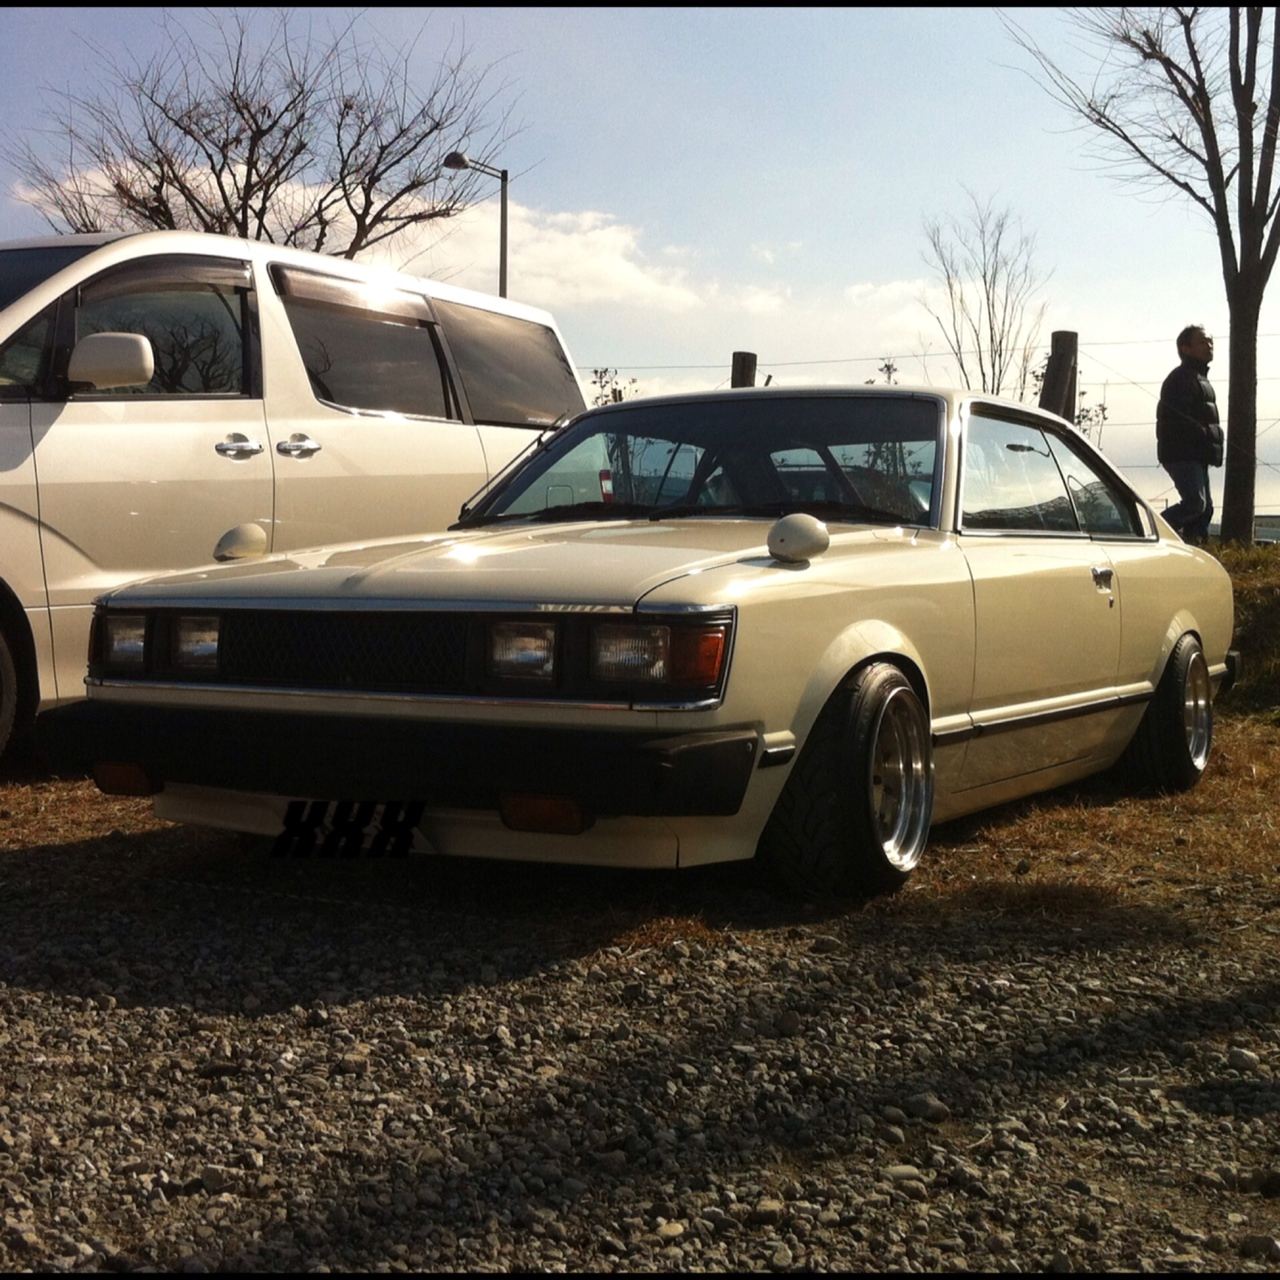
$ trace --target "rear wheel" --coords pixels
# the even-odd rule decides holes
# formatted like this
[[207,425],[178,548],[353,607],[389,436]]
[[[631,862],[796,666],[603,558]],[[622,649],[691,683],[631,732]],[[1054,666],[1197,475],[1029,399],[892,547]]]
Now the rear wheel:
[[819,715],[760,839],[758,855],[791,889],[810,895],[868,896],[900,887],[917,864],[927,841],[933,802],[933,772],[929,720],[922,704],[901,670],[887,663],[875,663],[859,671],[837,690]]
[[1203,774],[1211,751],[1213,728],[1212,688],[1206,660],[1197,637],[1187,633],[1176,643],[1154,695],[1123,759],[1136,783],[1168,791],[1184,791],[1194,786]]

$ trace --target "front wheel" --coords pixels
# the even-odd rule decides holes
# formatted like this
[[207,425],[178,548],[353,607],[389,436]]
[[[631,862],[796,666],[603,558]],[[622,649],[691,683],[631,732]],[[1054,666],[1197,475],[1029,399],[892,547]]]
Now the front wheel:
[[902,671],[888,663],[875,663],[858,671],[837,690],[818,716],[757,846],[759,856],[790,888],[808,895],[868,896],[900,887],[917,864],[927,841],[933,806],[933,771],[930,726],[926,711]]
[[1176,643],[1154,695],[1123,758],[1136,782],[1165,791],[1185,791],[1196,785],[1205,770],[1212,745],[1213,727],[1212,689],[1206,660],[1197,637],[1186,633]]

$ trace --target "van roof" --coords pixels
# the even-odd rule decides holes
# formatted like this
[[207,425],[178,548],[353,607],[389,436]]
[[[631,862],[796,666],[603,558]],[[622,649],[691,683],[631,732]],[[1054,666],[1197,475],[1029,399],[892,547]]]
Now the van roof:
[[[412,288],[415,282],[428,282],[432,298],[501,310],[518,318],[555,324],[547,309],[400,270],[385,261],[351,259],[273,243],[195,230],[144,230],[140,229],[44,236],[0,243],[0,251],[45,248],[55,245],[81,245],[87,248],[103,248],[129,238],[140,252],[211,252],[234,253],[250,259],[288,264],[355,279],[367,278],[370,273],[391,282],[398,279],[404,288]],[[88,256],[71,266],[78,271],[92,265]]]
[[89,247],[107,244],[132,235],[140,234],[138,231],[118,231],[64,234],[52,234],[43,236],[0,242],[0,252],[10,250],[44,248],[56,244],[83,245]]

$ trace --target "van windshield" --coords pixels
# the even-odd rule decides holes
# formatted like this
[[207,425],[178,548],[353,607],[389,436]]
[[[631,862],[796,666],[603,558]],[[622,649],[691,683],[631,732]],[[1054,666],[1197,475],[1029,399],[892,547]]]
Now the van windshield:
[[101,245],[80,243],[72,245],[58,245],[0,250],[0,310],[4,309],[28,291],[76,260],[97,249]]

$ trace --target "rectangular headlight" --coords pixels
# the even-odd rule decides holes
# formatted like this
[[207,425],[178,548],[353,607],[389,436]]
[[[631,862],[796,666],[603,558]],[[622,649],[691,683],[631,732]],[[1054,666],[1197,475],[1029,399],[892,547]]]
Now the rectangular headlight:
[[103,662],[109,668],[115,670],[143,671],[145,663],[145,650],[147,619],[145,615],[135,614],[117,614],[106,612],[103,623]]
[[212,672],[217,670],[220,620],[217,616],[189,616],[179,615],[175,621],[172,636],[172,659],[175,666],[186,671]]
[[593,629],[591,651],[591,673],[594,679],[609,681],[664,682],[674,685],[715,686],[720,677],[727,651],[728,628],[723,624],[672,627],[659,624],[602,624]]
[[498,622],[491,625],[489,635],[489,668],[492,675],[509,678],[540,680],[551,680],[555,673],[555,654],[557,629],[555,623]]
[[593,678],[601,680],[658,682],[668,679],[671,638],[671,628],[663,625],[605,624],[594,627],[591,649],[591,671]]

